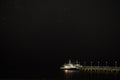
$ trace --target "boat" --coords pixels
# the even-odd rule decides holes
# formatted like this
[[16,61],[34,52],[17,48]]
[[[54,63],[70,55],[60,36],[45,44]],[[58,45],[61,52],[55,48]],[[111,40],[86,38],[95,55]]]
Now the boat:
[[81,67],[83,66],[81,65],[77,62],[76,64],[72,64],[70,59],[69,62],[70,63],[65,64],[61,67],[60,68],[60,69],[67,70],[77,70]]

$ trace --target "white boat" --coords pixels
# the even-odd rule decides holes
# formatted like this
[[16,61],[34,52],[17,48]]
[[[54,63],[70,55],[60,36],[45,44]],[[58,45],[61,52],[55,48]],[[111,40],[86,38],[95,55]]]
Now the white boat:
[[61,68],[60,66],[60,69],[69,70],[76,70],[80,68],[81,67],[83,66],[81,65],[77,62],[76,64],[72,64],[70,59],[68,64],[64,64]]

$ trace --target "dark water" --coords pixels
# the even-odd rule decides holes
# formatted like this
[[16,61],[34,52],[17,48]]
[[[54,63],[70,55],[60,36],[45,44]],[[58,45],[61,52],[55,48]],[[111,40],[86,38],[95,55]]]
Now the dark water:
[[116,72],[87,72],[72,70],[61,70],[57,72],[52,71],[54,72],[45,74],[43,78],[40,79],[43,80],[120,80],[120,73]]

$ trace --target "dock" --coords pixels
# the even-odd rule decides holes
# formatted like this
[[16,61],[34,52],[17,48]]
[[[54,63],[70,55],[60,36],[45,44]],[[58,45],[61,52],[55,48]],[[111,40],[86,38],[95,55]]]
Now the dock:
[[[76,61],[77,62],[73,64],[70,59],[69,61],[66,65],[65,63],[62,67],[59,68],[61,69],[68,70],[77,69],[75,70],[86,71],[93,71],[98,72],[96,71],[107,72],[120,72],[120,65],[119,67],[117,63],[119,62],[115,61],[114,64],[114,66],[112,66],[108,65],[108,61],[103,62],[106,63],[102,66],[100,63],[100,61],[97,61],[97,65],[93,65],[93,61],[90,61],[90,65],[86,65],[86,61],[83,62],[83,65],[80,64],[80,62]],[[95,63],[94,62],[94,64],[95,64]],[[104,65],[105,65],[105,66],[104,67]]]
[[109,72],[120,72],[120,67],[116,67],[108,66],[85,66],[77,68],[82,71],[93,71],[98,72],[96,71]]

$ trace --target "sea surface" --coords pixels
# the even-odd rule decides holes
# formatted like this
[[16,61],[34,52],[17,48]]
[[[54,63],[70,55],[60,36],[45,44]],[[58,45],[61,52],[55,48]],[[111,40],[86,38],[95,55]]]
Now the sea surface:
[[58,72],[54,72],[54,71],[50,73],[46,73],[43,78],[40,79],[42,80],[120,80],[120,73],[118,72],[88,72],[73,70],[59,70]]
[[30,80],[120,80],[120,72],[102,72],[104,71],[98,72],[86,71],[72,70],[59,70],[61,69],[55,70],[57,69],[53,70],[44,70],[44,69],[39,73],[40,72],[36,73],[37,72],[33,73],[33,71],[31,75],[30,72],[28,75],[28,72],[26,76],[26,74],[24,75],[21,74],[17,75],[8,74],[9,77],[6,77],[7,75],[3,78],[0,78],[0,80],[4,79],[8,80],[6,79],[11,80],[27,80],[25,79]]

